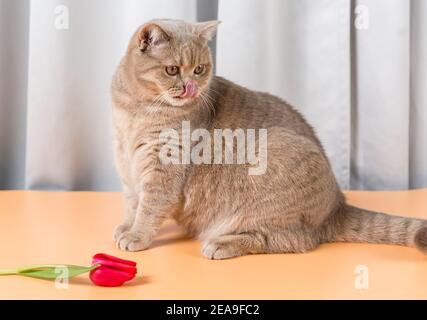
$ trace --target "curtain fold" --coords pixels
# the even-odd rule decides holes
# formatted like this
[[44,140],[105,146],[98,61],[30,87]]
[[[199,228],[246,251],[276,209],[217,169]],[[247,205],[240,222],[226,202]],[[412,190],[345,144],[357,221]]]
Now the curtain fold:
[[24,187],[25,171],[26,137],[26,113],[27,91],[28,45],[29,10],[28,1],[10,1],[0,0],[0,189],[19,189]]
[[411,188],[427,187],[427,19],[427,2],[422,0],[412,0],[411,5],[411,36],[410,91],[410,140],[409,151],[410,155],[409,168],[409,179]]
[[219,9],[219,19],[223,21],[218,39],[217,73],[255,90],[267,91],[280,96],[301,111],[315,128],[324,145],[338,179],[343,188],[349,188],[350,170],[350,104],[351,100],[350,81],[350,24],[351,4],[350,0],[326,1],[314,1],[310,0],[292,1],[272,0],[263,2],[256,0],[244,0],[226,1],[220,0]]
[[97,190],[120,190],[120,183],[114,168],[111,141],[111,111],[109,87],[112,74],[126,48],[127,42],[137,26],[153,18],[174,18],[192,21],[215,19],[221,20],[216,45],[212,42],[218,74],[250,88],[278,95],[296,107],[314,127],[324,145],[340,185],[346,189],[403,189],[427,186],[427,21],[427,5],[425,0],[128,0],[0,0],[0,189]]
[[358,0],[356,6],[365,6],[369,13],[369,28],[355,30],[354,52],[356,59],[355,75],[353,85],[355,100],[353,117],[352,184],[355,188],[364,189],[377,185],[381,188],[404,189],[409,188],[409,141],[410,87],[410,52],[411,48],[410,33],[410,2],[398,0],[380,0],[376,1]]

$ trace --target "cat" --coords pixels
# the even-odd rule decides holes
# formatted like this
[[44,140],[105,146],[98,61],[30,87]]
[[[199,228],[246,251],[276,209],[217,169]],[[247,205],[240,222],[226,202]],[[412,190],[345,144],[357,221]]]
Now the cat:
[[[208,43],[216,34],[218,21],[191,23],[175,20],[159,19],[145,23],[135,32],[113,78],[112,87],[115,163],[122,182],[125,204],[124,222],[115,229],[114,238],[118,248],[128,251],[146,250],[166,218],[174,218],[190,235],[202,241],[202,254],[209,259],[224,259],[250,254],[273,253],[301,253],[315,248],[320,244],[330,242],[359,242],[392,244],[412,246],[427,253],[427,225],[425,220],[388,215],[347,205],[334,176],[324,150],[313,129],[298,111],[281,99],[270,94],[252,91],[213,74],[212,58]],[[159,136],[165,128],[180,129],[183,121],[189,121],[193,128],[203,128],[211,132],[215,129],[267,129],[267,168],[264,174],[248,175],[248,164],[164,164],[158,155],[165,143]],[[178,139],[176,147],[183,148]]]

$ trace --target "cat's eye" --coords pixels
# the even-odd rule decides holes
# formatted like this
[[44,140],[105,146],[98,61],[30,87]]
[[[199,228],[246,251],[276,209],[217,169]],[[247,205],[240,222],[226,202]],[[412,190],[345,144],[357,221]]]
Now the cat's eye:
[[167,66],[165,70],[168,75],[173,76],[177,75],[179,72],[179,67],[177,66]]
[[194,74],[198,75],[202,74],[205,70],[205,65],[201,65],[203,64],[199,65],[194,69]]

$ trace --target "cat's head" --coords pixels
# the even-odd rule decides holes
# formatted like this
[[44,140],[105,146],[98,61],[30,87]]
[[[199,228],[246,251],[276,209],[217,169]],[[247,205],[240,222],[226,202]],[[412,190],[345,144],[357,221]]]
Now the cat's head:
[[126,55],[126,72],[132,94],[143,95],[145,99],[165,103],[173,106],[180,107],[201,98],[200,96],[206,95],[212,74],[212,58],[208,43],[215,35],[219,22],[213,21],[198,23],[191,23],[175,20],[152,20],[139,28],[132,38]]

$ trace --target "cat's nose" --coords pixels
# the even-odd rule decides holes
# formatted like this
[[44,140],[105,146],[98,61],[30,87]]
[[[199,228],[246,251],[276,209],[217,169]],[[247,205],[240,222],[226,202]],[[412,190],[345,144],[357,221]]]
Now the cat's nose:
[[183,88],[183,93],[179,96],[182,98],[193,98],[197,95],[198,91],[197,83],[193,80],[188,80]]

